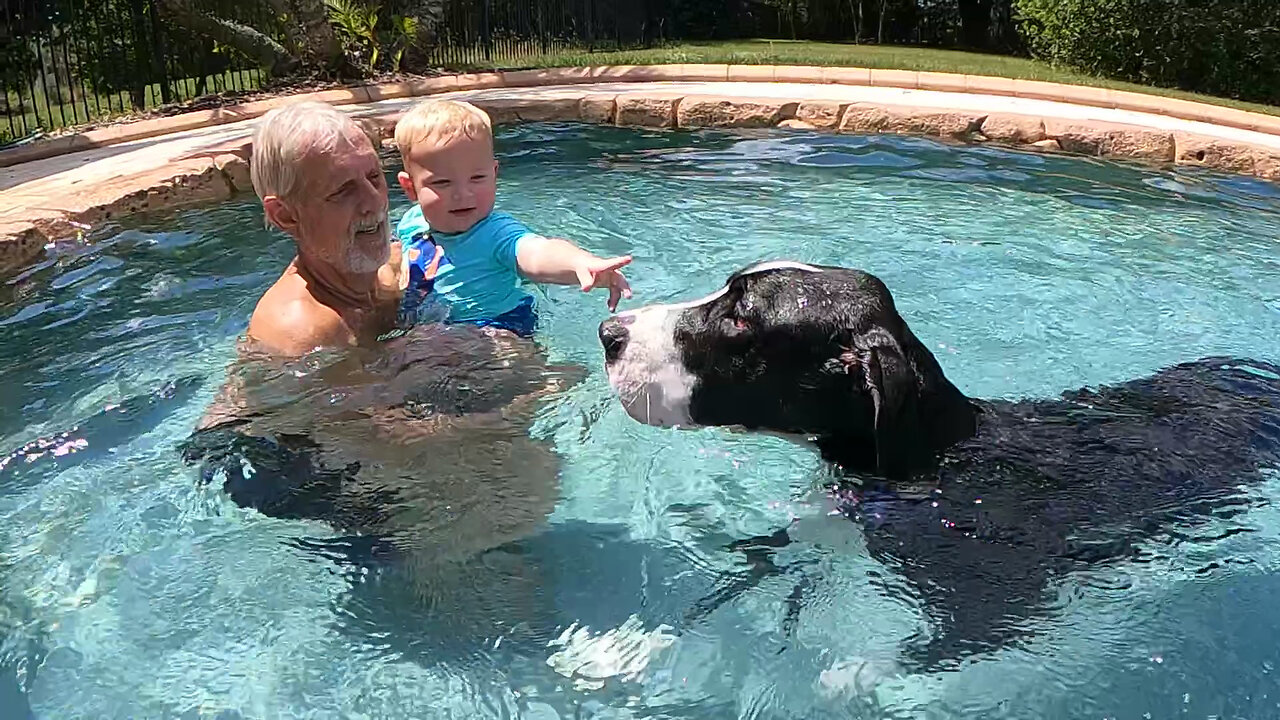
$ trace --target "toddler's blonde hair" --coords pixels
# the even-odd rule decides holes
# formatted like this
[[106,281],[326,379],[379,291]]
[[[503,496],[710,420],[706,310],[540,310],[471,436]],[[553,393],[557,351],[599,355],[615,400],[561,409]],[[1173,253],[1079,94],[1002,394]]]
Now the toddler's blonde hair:
[[470,103],[463,101],[429,99],[415,105],[397,122],[395,130],[395,141],[402,158],[406,158],[415,146],[425,143],[439,146],[460,138],[482,139],[492,143],[492,126],[490,118],[486,112]]

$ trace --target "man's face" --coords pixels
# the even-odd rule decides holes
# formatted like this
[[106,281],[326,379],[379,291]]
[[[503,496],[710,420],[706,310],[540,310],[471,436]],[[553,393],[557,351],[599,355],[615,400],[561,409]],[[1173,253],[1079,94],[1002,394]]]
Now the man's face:
[[422,142],[405,157],[406,171],[399,174],[399,181],[408,196],[417,202],[432,230],[448,233],[456,233],[468,230],[492,211],[495,202],[497,166],[491,144],[486,138],[472,138],[462,137],[437,146]]
[[283,216],[276,219],[278,225],[295,237],[302,252],[338,270],[355,274],[375,273],[390,257],[387,186],[379,158],[368,139],[357,130],[353,130],[328,153],[313,151],[304,156],[298,169],[302,178],[302,187],[297,196],[286,201]]

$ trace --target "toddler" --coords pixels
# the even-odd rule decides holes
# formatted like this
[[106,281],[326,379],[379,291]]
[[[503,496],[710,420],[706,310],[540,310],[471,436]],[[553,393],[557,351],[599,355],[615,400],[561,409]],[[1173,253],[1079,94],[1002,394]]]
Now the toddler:
[[397,180],[410,199],[418,203],[399,220],[396,233],[402,245],[409,274],[405,305],[410,312],[433,291],[449,306],[448,322],[465,322],[504,328],[525,337],[532,335],[536,321],[533,296],[518,286],[521,279],[557,284],[578,284],[583,292],[599,288],[609,289],[608,309],[614,311],[621,297],[631,298],[629,285],[619,270],[631,261],[631,256],[602,259],[565,240],[541,236],[511,216],[494,210],[497,170],[490,117],[471,103],[446,100],[427,100],[414,106],[397,124],[394,135],[405,166]]

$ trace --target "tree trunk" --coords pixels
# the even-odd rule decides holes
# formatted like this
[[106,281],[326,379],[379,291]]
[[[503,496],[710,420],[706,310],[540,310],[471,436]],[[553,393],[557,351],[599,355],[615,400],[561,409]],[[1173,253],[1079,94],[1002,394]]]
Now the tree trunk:
[[322,0],[287,0],[287,4],[293,8],[290,18],[298,33],[299,50],[306,67],[332,71],[345,72],[349,70],[342,44],[329,21],[327,8]]
[[253,28],[238,23],[208,15],[196,9],[190,0],[158,0],[158,4],[175,23],[197,35],[209,38],[234,49],[257,62],[273,74],[286,74],[297,67],[299,61],[276,41]]
[[878,21],[878,44],[884,44],[884,23],[887,12],[887,8],[888,0],[881,0],[880,7],[880,11]]
[[861,0],[848,0],[854,27],[854,36],[853,40],[856,45],[861,41],[862,24],[862,5]]
[[[416,70],[425,69],[430,61],[432,52],[437,43],[437,30],[444,17],[444,0],[416,0],[408,4],[404,14],[417,19],[417,34],[405,51],[404,64]],[[541,11],[541,3],[537,8]]]

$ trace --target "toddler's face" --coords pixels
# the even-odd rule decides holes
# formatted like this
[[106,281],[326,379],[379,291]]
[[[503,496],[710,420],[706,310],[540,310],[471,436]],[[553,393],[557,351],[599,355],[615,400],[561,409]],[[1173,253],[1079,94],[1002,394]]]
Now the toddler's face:
[[405,159],[406,170],[397,177],[408,196],[416,200],[432,230],[455,234],[467,230],[491,212],[495,201],[497,164],[489,140],[462,137],[440,145],[418,144]]

